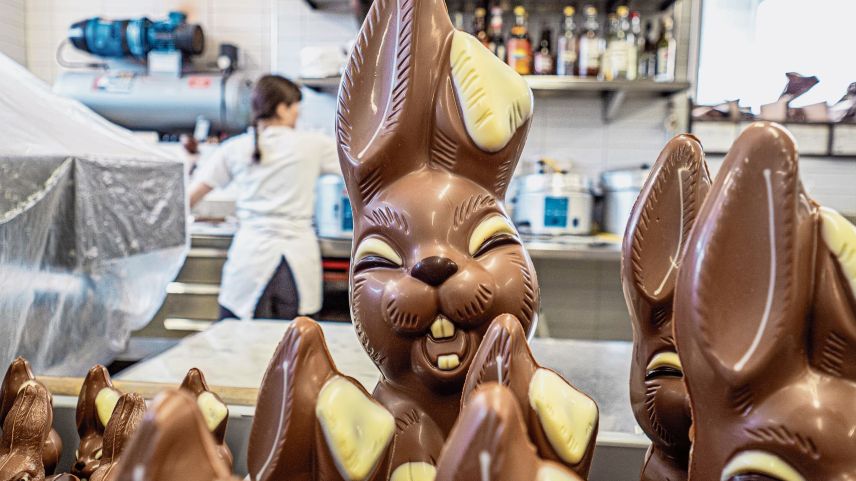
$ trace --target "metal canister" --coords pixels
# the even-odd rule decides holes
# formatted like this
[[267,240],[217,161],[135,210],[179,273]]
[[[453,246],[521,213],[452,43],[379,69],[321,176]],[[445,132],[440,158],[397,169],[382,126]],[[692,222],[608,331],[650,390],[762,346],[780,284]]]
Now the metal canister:
[[562,234],[588,235],[592,233],[592,220],[593,198],[590,181],[585,175],[574,173],[543,173],[524,176],[520,179],[514,215],[514,219],[521,231],[537,234],[564,235]]
[[623,235],[634,204],[650,171],[650,167],[646,165],[634,168],[625,168],[606,171],[601,174],[601,186],[604,196],[603,219],[603,230],[619,235]]

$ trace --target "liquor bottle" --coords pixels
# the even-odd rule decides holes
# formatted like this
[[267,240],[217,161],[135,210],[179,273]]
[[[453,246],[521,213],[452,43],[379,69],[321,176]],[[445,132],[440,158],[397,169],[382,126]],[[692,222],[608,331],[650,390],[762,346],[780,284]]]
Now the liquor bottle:
[[511,30],[511,36],[508,42],[508,64],[517,72],[522,75],[530,75],[532,72],[532,61],[533,57],[531,44],[528,33],[527,16],[524,6],[518,6],[514,8],[515,22]]
[[656,58],[656,73],[655,80],[660,81],[672,81],[675,77],[675,66],[676,42],[673,32],[674,23],[671,17],[665,16],[662,21],[662,30],[660,38],[657,43]]
[[598,77],[600,70],[601,58],[603,51],[603,40],[600,34],[600,28],[596,7],[588,5],[584,8],[585,20],[583,27],[583,31],[579,37],[578,50],[578,65],[577,74],[581,77]]
[[541,38],[539,44],[539,48],[534,57],[534,73],[537,75],[550,75],[554,73],[554,69],[555,63],[552,50],[552,31],[547,27],[543,27],[541,34]]
[[507,59],[507,52],[503,28],[503,9],[499,6],[494,6],[491,10],[490,26],[488,34],[489,38],[489,49],[498,57],[504,61]]
[[610,14],[608,17],[608,23],[609,27],[606,48],[601,65],[601,78],[608,81],[615,80],[623,80],[627,79],[627,68],[628,60],[626,32],[622,25],[622,17],[626,18],[628,14],[626,6],[619,6],[616,14]]
[[486,10],[480,7],[475,9],[473,21],[473,35],[487,47],[489,43],[486,27]]
[[628,51],[627,70],[627,76],[628,80],[636,80],[639,76],[639,61],[641,54],[642,44],[640,43],[642,34],[641,31],[641,20],[639,12],[634,11],[630,15],[630,29],[627,35],[627,47]]
[[464,29],[464,13],[459,10],[457,10],[452,13],[451,18],[452,16],[453,24],[455,29],[463,31]]
[[564,10],[564,20],[562,30],[557,43],[557,54],[556,71],[557,75],[566,76],[574,75],[578,56],[577,48],[576,27],[574,21],[575,8],[571,6],[567,6]]
[[645,32],[639,40],[640,49],[639,68],[639,78],[646,79],[653,79],[656,73],[656,43],[652,41],[653,29],[653,23],[649,20],[646,24]]

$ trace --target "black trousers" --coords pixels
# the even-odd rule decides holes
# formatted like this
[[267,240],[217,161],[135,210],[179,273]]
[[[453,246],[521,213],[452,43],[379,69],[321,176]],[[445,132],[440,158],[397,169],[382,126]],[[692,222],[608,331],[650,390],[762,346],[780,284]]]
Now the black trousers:
[[[254,319],[276,319],[291,320],[298,316],[299,296],[294,278],[286,259],[283,257],[279,265],[264,290],[257,303],[254,313]],[[233,312],[221,305],[219,309],[219,319],[238,318]]]

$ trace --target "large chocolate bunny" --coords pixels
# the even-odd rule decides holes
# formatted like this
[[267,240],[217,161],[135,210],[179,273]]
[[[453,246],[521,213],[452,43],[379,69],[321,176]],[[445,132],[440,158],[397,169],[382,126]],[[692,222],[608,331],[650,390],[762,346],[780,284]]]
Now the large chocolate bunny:
[[[534,445],[537,451],[538,458],[564,464],[583,478],[587,478],[592,461],[599,422],[599,413],[597,405],[590,397],[573,387],[559,374],[538,364],[528,344],[526,335],[519,321],[513,315],[502,315],[492,322],[477,352],[464,386],[462,413],[466,412],[475,392],[484,384],[497,383],[507,388],[518,404],[529,440],[513,441],[517,445]],[[510,477],[502,479],[524,479]]]
[[683,372],[676,350],[673,333],[675,286],[691,231],[711,184],[710,177],[701,146],[695,137],[680,134],[669,142],[654,165],[633,209],[624,237],[622,263],[622,283],[633,326],[634,344],[630,378],[630,394],[632,407],[637,421],[652,442],[641,475],[642,481],[686,481],[690,448],[689,433],[691,422],[689,400],[683,380]]
[[113,387],[111,378],[107,369],[100,365],[95,365],[88,372],[83,382],[78,398],[76,410],[76,424],[80,442],[75,455],[75,461],[70,472],[82,479],[89,479],[101,463],[103,456],[103,439],[106,427],[112,415],[121,393]]
[[45,477],[43,458],[44,445],[51,429],[53,418],[50,394],[41,383],[30,381],[22,384],[14,397],[13,403],[4,420],[2,436],[0,440],[0,481],[43,481]]
[[791,135],[778,124],[762,122],[751,124],[734,143],[695,222],[678,279],[675,295],[675,333],[693,411],[693,443],[689,475],[691,481],[715,480],[842,481],[856,478],[856,286],[856,228],[835,212],[820,207],[808,197],[799,180],[797,147]]
[[[310,410],[304,428],[321,429],[325,438],[317,456],[332,457],[342,476],[351,479],[394,479],[413,463],[434,464],[458,414],[464,380],[489,322],[502,313],[514,314],[528,332],[538,312],[538,290],[534,268],[501,204],[528,131],[533,99],[527,83],[471,36],[454,30],[443,0],[378,0],[373,3],[356,43],[340,89],[337,128],[342,166],[354,212],[354,246],[351,274],[351,305],[353,322],[360,341],[383,375],[372,395],[392,416],[372,415],[382,430],[394,420],[393,432],[377,434],[368,467],[352,465],[345,457],[357,454],[353,446],[336,446],[329,412],[316,408],[320,426],[314,426]],[[302,440],[288,437],[298,412],[306,409],[291,399],[304,399],[322,405],[324,384],[335,381],[356,400],[361,389],[324,362],[321,376],[313,364],[296,354],[271,363],[264,382],[276,384],[260,392],[259,405],[280,407],[272,412],[282,429],[269,429],[270,420],[256,416],[250,446],[250,477],[255,480],[276,480],[286,464],[297,470],[291,475],[314,480],[329,468],[310,463],[316,446],[287,447]],[[300,343],[308,331],[302,326],[283,342]],[[374,414],[375,400],[359,401],[366,411]],[[281,345],[279,352],[300,352],[300,346]],[[275,450],[292,453],[288,463],[279,459]],[[301,466],[313,466],[314,472],[301,471]]]
[[[9,414],[16,399],[23,386],[27,384],[37,384],[44,387],[41,382],[37,381],[27,360],[19,356],[10,365],[4,377],[0,393],[0,425],[4,425],[6,418]],[[47,424],[48,431],[43,448],[41,459],[46,474],[53,474],[62,452],[62,440],[51,424]],[[52,407],[52,397],[45,387],[49,401]]]

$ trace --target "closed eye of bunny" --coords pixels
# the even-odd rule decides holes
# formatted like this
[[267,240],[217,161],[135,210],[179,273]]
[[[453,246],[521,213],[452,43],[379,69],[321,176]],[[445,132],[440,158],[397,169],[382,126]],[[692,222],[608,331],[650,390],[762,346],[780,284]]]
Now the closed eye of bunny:
[[498,215],[492,215],[481,222],[474,230],[469,241],[469,251],[472,256],[477,258],[497,247],[510,244],[520,244],[516,230],[505,217]]
[[389,243],[377,237],[370,237],[361,242],[354,256],[355,262],[355,272],[360,272],[368,269],[379,268],[394,268],[403,266],[403,261],[401,257]]
[[723,481],[805,481],[804,477],[793,467],[778,456],[762,451],[744,451],[733,458],[725,467],[720,478]]

